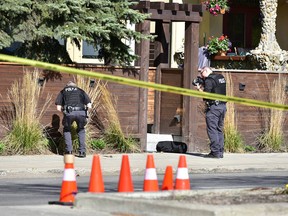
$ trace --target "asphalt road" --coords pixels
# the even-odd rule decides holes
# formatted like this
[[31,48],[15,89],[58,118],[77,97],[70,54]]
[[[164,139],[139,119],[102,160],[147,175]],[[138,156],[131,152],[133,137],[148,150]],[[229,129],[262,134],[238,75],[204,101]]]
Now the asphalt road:
[[[62,181],[62,176],[55,177],[35,178],[36,177],[24,178],[0,178],[0,206],[47,205],[49,201],[58,201],[60,193]],[[207,174],[191,173],[190,178],[191,189],[198,190],[221,189],[249,188],[260,187],[283,187],[288,181],[287,173],[278,171],[273,172],[255,172],[211,173]],[[105,192],[117,192],[119,176],[113,175],[115,176],[104,176]],[[87,192],[89,184],[89,176],[78,176],[77,179],[78,192]],[[132,176],[132,177],[135,191],[142,191],[143,183],[143,175]],[[159,187],[162,183],[163,175],[158,175]]]

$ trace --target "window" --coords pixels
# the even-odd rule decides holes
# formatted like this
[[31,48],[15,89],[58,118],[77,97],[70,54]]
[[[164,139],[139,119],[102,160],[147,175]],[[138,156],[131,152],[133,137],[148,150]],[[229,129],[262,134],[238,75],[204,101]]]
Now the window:
[[230,11],[223,16],[223,33],[228,36],[232,43],[232,47],[239,47],[253,49],[258,45],[260,39],[261,29],[260,10],[259,5],[259,1],[249,0],[251,1],[244,1],[232,0],[230,6]]
[[85,41],[83,41],[82,44],[82,58],[96,59],[98,54],[98,49],[96,49],[93,47],[94,46],[89,44]]

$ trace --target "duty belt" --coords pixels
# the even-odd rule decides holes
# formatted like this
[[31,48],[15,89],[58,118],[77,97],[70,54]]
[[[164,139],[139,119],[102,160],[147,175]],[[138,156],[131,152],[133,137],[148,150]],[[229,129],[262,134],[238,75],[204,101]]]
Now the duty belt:
[[207,101],[206,104],[208,106],[216,105],[216,106],[220,104],[226,104],[226,102],[216,100],[214,101]]
[[85,108],[81,107],[77,107],[67,106],[67,110],[68,112],[75,111],[85,111]]

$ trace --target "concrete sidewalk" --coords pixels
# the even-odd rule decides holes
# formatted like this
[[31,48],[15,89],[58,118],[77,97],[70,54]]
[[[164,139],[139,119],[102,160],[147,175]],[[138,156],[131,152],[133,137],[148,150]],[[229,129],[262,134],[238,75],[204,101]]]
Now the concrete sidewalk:
[[[288,171],[288,153],[235,154],[228,153],[221,159],[202,158],[200,154],[185,154],[189,171],[195,173],[218,172],[265,171]],[[7,177],[25,173],[32,175],[47,175],[62,174],[64,167],[63,156],[59,155],[35,155],[31,156],[0,156],[0,176],[7,176]],[[119,174],[123,154],[102,154],[100,157],[100,161],[103,174],[108,175],[112,175]],[[171,165],[173,168],[173,172],[177,170],[178,163],[180,154],[166,153],[153,153],[157,173],[162,174],[165,172],[166,166]],[[132,154],[128,154],[130,163],[131,173],[138,174],[144,173],[146,167],[147,153],[136,153]],[[89,155],[85,158],[79,158],[75,157],[75,169],[78,174],[85,175],[90,175],[92,163],[93,155]]]

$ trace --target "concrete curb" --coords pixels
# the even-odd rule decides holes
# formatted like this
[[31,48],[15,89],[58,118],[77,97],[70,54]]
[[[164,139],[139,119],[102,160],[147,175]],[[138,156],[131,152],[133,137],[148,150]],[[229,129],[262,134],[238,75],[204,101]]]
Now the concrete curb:
[[213,215],[213,211],[202,208],[196,208],[184,206],[180,204],[173,204],[173,206],[169,203],[164,201],[158,200],[149,200],[148,197],[144,199],[142,198],[135,198],[124,196],[117,194],[79,194],[76,196],[75,207],[78,208],[91,208],[96,211],[103,211],[113,213],[118,213],[122,215],[128,214],[139,215],[147,215],[152,216],[157,215],[186,216],[191,214],[191,210],[196,216],[209,216]]
[[[193,204],[177,201],[177,197],[185,196],[206,195],[213,193],[217,194],[221,193],[227,196],[231,193],[248,193],[247,189],[236,189],[231,190],[221,190],[203,191],[199,190],[193,191],[174,191],[152,192],[119,193],[108,193],[110,194],[100,193],[96,194],[90,193],[83,193],[77,194],[75,201],[75,208],[84,208],[93,209],[97,211],[101,211],[108,212],[112,214],[117,213],[125,214],[142,215],[157,216],[161,215],[176,216],[174,215],[181,216],[193,215],[202,216],[231,216],[256,215],[258,216],[270,214],[269,215],[281,216],[288,215],[288,203],[243,204],[237,205],[221,205]],[[257,191],[253,193],[262,193],[262,191]],[[270,192],[268,191],[264,191],[265,194]],[[172,196],[174,200],[169,200]]]

